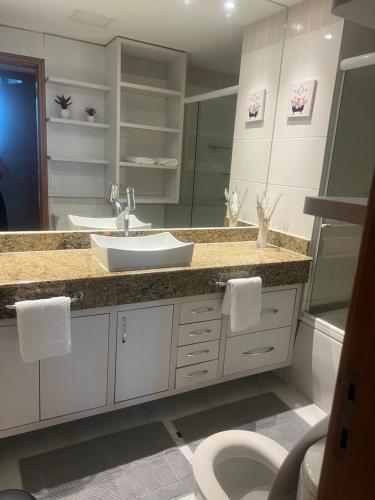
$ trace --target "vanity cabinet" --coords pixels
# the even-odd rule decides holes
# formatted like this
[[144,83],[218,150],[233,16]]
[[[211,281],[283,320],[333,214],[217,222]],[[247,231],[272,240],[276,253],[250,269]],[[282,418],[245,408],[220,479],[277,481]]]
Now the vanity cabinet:
[[108,356],[109,322],[109,313],[89,316],[73,317],[71,325],[72,331],[72,352],[66,355],[47,359],[40,362],[40,403],[41,419],[47,419],[105,406],[107,402],[107,378]]
[[166,306],[143,308],[118,313],[117,332],[116,371],[115,390],[115,403],[168,390],[172,333],[173,305]]
[[23,363],[20,356],[18,331],[16,326],[2,326],[0,329],[0,430],[32,423],[39,420],[39,362],[27,363]]

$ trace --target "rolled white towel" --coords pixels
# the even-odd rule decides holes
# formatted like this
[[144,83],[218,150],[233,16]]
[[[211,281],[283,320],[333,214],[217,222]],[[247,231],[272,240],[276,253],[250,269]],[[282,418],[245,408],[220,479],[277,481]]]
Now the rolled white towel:
[[135,156],[130,155],[125,157],[125,161],[138,164],[151,165],[155,164],[156,162],[157,161],[153,158],[148,157],[136,156]]
[[164,165],[171,166],[175,167],[179,165],[179,163],[178,159],[172,158],[161,157],[157,157],[156,159],[155,157],[156,163],[156,164],[160,165]]

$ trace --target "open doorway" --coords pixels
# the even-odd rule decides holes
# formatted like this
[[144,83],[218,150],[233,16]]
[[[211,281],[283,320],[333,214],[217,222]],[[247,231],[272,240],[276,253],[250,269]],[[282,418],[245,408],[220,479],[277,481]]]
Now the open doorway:
[[48,229],[48,193],[46,151],[45,97],[45,81],[44,60],[36,58],[0,53],[0,231],[35,230]]

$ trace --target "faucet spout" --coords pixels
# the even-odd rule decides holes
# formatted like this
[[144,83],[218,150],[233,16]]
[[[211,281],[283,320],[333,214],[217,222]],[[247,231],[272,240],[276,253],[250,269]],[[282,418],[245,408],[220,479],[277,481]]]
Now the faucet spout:
[[129,236],[129,226],[130,212],[135,210],[136,205],[135,198],[135,192],[134,188],[130,187],[127,187],[125,192],[126,196],[126,206],[124,212],[124,236],[127,237]]

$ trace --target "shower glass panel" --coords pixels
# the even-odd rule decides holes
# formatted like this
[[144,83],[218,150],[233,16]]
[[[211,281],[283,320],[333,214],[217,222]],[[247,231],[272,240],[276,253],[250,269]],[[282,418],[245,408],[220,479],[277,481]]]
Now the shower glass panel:
[[185,104],[185,111],[180,194],[180,203],[176,205],[167,205],[165,212],[165,227],[218,227],[223,226],[226,213],[224,191],[229,185],[234,129],[237,95],[230,95],[213,99]]
[[[375,66],[370,66],[346,72],[332,154],[332,158],[326,192],[326,196],[351,197],[359,198],[368,196],[375,163],[375,143],[374,139],[375,119]],[[310,304],[310,313],[344,330],[346,325],[348,308],[353,286],[358,257],[362,234],[362,227],[341,222],[323,219],[321,224],[318,248]]]

